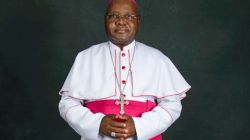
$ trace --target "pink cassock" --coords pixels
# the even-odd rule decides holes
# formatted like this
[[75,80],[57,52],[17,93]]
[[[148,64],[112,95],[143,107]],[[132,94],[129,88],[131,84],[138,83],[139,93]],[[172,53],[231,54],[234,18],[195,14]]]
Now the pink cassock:
[[[92,111],[90,112],[97,113],[102,113],[106,115],[109,114],[119,114],[120,110],[120,106],[115,104],[115,102],[118,100],[100,100],[98,101],[88,102],[84,105]],[[133,117],[141,117],[142,113],[144,113],[150,111],[156,106],[157,106],[154,102],[150,101],[142,102],[129,100],[129,104],[128,105],[124,105],[124,109],[125,113]],[[162,138],[161,134],[150,139],[151,140],[162,140]]]

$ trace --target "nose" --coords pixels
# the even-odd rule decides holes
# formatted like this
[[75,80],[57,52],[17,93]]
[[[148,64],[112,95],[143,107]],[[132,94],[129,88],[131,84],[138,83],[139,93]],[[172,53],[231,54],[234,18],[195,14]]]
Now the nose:
[[121,18],[117,19],[116,24],[121,25],[127,24],[127,22],[125,18],[123,17],[119,17]]

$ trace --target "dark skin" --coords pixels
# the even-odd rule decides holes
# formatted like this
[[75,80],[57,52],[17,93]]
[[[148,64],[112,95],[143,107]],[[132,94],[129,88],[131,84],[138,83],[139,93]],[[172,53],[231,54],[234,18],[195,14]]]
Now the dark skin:
[[[116,137],[114,137],[121,140],[125,140],[127,138],[132,137],[136,135],[136,132],[134,122],[132,117],[126,114],[122,115],[109,114],[111,115],[107,115],[102,119],[100,127],[100,132],[105,135],[111,137],[111,132],[115,132],[116,133]],[[118,121],[115,120],[118,119],[122,120],[122,122]]]
[[123,18],[120,19],[115,21],[105,18],[105,25],[106,33],[110,41],[119,47],[122,48],[127,45],[131,43],[135,38],[137,33],[140,21],[140,16],[137,5],[129,0],[113,0],[109,6],[108,6],[106,11],[106,15],[110,14],[114,14],[123,15],[121,16],[128,14],[135,15],[138,17],[137,18],[131,21],[128,21]]
[[[125,46],[131,43],[135,39],[138,29],[140,21],[140,17],[137,5],[129,0],[113,0],[109,6],[108,6],[106,11],[106,15],[111,14],[117,14],[123,16],[128,14],[135,15],[136,15],[136,18],[130,21],[127,20],[123,18],[121,18],[117,20],[112,20],[105,18],[105,25],[106,33],[110,41],[122,49]],[[100,126],[100,133],[107,136],[111,137],[111,132],[115,132],[116,134],[116,139],[124,140],[130,137],[132,137],[136,135],[136,131],[134,122],[132,117],[126,114],[122,115],[109,114],[111,115],[106,115],[102,120]],[[119,119],[123,121],[115,121]]]

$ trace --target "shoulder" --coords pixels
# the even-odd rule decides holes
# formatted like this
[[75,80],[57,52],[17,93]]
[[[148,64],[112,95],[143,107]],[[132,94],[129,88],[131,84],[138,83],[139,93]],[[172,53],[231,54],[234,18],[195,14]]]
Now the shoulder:
[[162,52],[158,49],[145,44],[140,42],[136,42],[136,43],[138,47],[138,51],[142,53],[143,55],[148,57],[150,58],[154,58],[158,60],[160,59],[161,60],[169,61],[168,55],[167,57],[163,52]]
[[97,44],[93,45],[86,49],[81,51],[77,54],[77,57],[82,57],[80,58],[85,57],[92,57],[97,55],[101,53],[105,50],[106,50],[108,45],[106,44],[109,42],[104,42]]
[[86,49],[79,52],[78,55],[82,56],[87,55],[94,55],[94,54],[104,50],[107,46],[107,42],[103,42],[98,44],[93,45]]

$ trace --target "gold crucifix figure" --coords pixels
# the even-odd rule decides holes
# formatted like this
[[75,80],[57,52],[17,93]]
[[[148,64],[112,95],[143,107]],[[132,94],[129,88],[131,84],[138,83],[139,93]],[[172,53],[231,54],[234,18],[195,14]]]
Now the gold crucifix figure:
[[124,104],[127,105],[129,104],[129,101],[125,100],[127,101],[123,100],[125,99],[125,97],[122,93],[120,96],[120,101],[117,100],[115,103],[117,105],[121,104],[120,105],[120,113],[121,115],[125,114],[124,108]]

